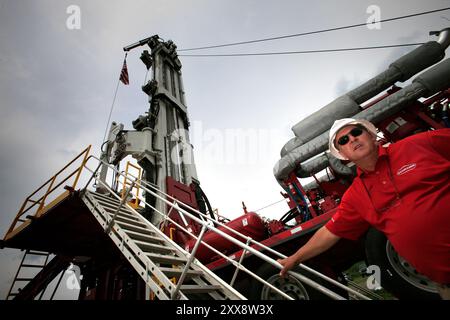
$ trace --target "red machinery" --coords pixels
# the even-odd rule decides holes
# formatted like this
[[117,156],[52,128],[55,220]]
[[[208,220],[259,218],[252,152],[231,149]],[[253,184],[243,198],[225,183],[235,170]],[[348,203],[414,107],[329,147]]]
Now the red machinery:
[[[259,215],[253,212],[249,212],[227,223],[226,226],[239,232],[240,233],[252,238],[253,240],[260,241],[266,239],[268,234],[266,225]],[[203,241],[207,243],[222,253],[226,255],[236,252],[239,248],[238,246],[220,236],[214,232],[207,232],[203,238]],[[220,258],[215,252],[202,245],[200,245],[196,253],[196,257],[202,262],[206,264]],[[245,243],[247,239],[241,239],[237,237],[230,231],[222,226],[217,228],[227,234],[235,237],[242,242]],[[192,239],[185,244],[186,250],[191,251],[195,244],[196,240]]]

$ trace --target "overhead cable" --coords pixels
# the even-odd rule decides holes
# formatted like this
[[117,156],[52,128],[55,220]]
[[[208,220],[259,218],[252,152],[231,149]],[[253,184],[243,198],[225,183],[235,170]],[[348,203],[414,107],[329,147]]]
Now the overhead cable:
[[178,56],[189,57],[228,57],[251,56],[258,56],[281,55],[304,54],[319,53],[340,52],[349,51],[366,50],[381,49],[398,47],[417,46],[424,44],[422,43],[411,43],[409,44],[383,45],[384,46],[357,47],[349,48],[325,49],[315,50],[293,51],[272,52],[252,53],[242,53],[220,54],[181,54]]
[[241,45],[262,42],[302,36],[334,31],[370,25],[376,23],[380,23],[387,22],[409,18],[424,15],[443,11],[450,10],[450,7],[444,8],[422,12],[401,16],[375,21],[372,23],[362,23],[344,26],[325,29],[294,34],[280,36],[267,38],[253,40],[238,42],[223,44],[198,47],[182,49],[178,49],[177,52],[186,51],[201,50],[206,49],[224,47]]

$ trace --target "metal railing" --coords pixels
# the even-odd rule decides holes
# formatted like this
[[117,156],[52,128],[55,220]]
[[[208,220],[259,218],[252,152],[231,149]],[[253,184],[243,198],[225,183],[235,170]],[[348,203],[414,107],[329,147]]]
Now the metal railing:
[[[118,182],[122,184],[122,189],[121,194],[123,199],[128,189],[130,190],[129,195],[133,195],[133,189],[134,185],[130,178],[127,176],[131,175],[129,171],[131,167],[132,168],[136,169],[138,172],[138,176],[140,180],[142,169],[138,166],[133,164],[129,161],[128,160],[126,165],[125,172],[125,177],[123,182],[119,181]],[[136,196],[132,199],[131,198],[130,204],[134,209],[138,208],[139,204],[139,199],[140,187],[136,185],[135,192]]]
[[[74,190],[79,180],[82,170],[88,160],[88,156],[91,146],[91,144],[66,165],[42,185],[26,198],[13,221],[5,236],[5,238],[15,230],[18,222],[25,223],[27,220],[20,218],[28,212],[32,213],[26,218],[32,217],[39,218],[46,209],[46,201],[53,192],[72,177],[75,176],[73,183],[69,186],[65,187],[66,191],[61,194],[53,201],[57,200],[70,192],[69,190]],[[82,157],[83,157],[80,165],[66,176],[59,182],[57,184],[57,178],[63,173],[74,163]],[[39,196],[39,192],[45,189],[45,193],[36,200],[32,199],[33,196]],[[37,207],[35,212],[29,212],[33,207]]]
[[[286,258],[286,256],[260,243],[217,221],[197,210],[181,202],[160,190],[156,187],[129,174],[133,178],[136,185],[141,187],[144,191],[161,200],[171,208],[170,210],[175,209],[182,215],[188,216],[191,219],[202,225],[205,230],[207,229],[217,234],[236,245],[244,251],[241,257],[249,252],[278,269],[282,269],[282,265],[272,258],[250,246],[251,244],[267,251],[281,258]],[[140,199],[142,204],[146,205],[164,218],[164,220],[168,220],[192,237],[197,240],[194,248],[198,247],[200,243],[220,256],[229,262],[239,270],[243,271],[281,295],[285,298],[292,299],[292,298],[257,275],[242,265],[242,258],[239,262],[225,255],[202,240],[203,232],[198,237],[192,234],[191,232],[168,217],[168,215],[161,212],[151,205]],[[368,297],[310,268],[303,264],[299,264],[300,268],[336,286],[361,299],[370,300]],[[296,272],[290,271],[289,274],[297,278],[304,283],[332,298],[341,300],[345,298],[305,276]],[[110,191],[113,196],[120,200],[121,197],[105,183],[97,179],[95,170],[91,170],[87,165],[87,160],[85,168],[92,173],[98,184],[100,183]],[[228,230],[237,236],[245,240],[246,244],[218,229],[213,225],[217,225]],[[117,169],[94,156],[87,158],[97,160],[99,164],[105,164],[117,174],[122,175]],[[150,224],[144,217],[126,202],[125,205],[137,215],[142,222]],[[186,253],[189,258],[191,254],[180,247]],[[212,225],[206,221],[213,221]],[[198,218],[202,216],[205,220]]]
[[[288,299],[293,300],[292,298],[280,290],[269,283],[268,283],[261,278],[255,275],[249,270],[244,267],[245,266],[240,266],[240,269],[252,275],[260,281],[263,282],[272,289],[277,292],[284,297]],[[145,224],[151,228],[158,230],[157,228],[141,215],[131,206],[127,203],[125,203],[126,207],[132,211],[139,218],[141,222]],[[97,183],[102,185],[107,190],[118,200],[122,199],[110,186],[103,182],[97,179]],[[199,237],[193,235],[185,228],[166,216],[162,212],[157,211],[158,213],[163,215],[175,225],[182,230],[190,235],[196,239]],[[208,247],[219,255],[228,260],[236,266],[239,267],[234,261],[206,243],[202,241],[202,244]],[[176,248],[184,253],[187,257],[192,257],[192,254],[191,254],[174,242],[172,243]],[[205,267],[208,272],[210,276],[217,278],[217,276],[211,271]],[[161,234],[162,237],[166,238],[166,240],[172,240],[164,234]],[[87,170],[93,173],[96,172],[90,169],[91,168],[86,167]],[[180,208],[176,202],[171,209],[175,207]],[[110,218],[107,224],[109,225],[114,219]],[[201,264],[198,260],[197,264]],[[223,281],[219,278],[218,280]]]

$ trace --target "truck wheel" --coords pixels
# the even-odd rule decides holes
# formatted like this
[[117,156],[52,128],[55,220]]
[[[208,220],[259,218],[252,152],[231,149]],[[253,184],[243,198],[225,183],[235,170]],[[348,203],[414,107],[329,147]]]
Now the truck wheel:
[[[263,264],[256,273],[263,279],[279,289],[296,300],[319,300],[330,299],[329,297],[307,285],[303,283],[293,276],[288,275],[284,278],[279,276],[279,269],[276,268],[269,264]],[[285,298],[269,287],[264,285],[256,279],[252,278],[250,287],[249,298],[252,300],[285,300]],[[296,269],[295,271],[302,274],[323,285],[326,286],[321,279],[307,274],[307,271],[300,269]],[[339,292],[338,294],[343,294]]]
[[384,234],[375,229],[371,228],[367,234],[365,246],[367,262],[368,266],[373,265],[380,267],[381,275],[381,281],[380,285],[399,299],[425,299],[432,300],[440,298],[436,288],[435,283],[416,271],[406,260],[399,256]]

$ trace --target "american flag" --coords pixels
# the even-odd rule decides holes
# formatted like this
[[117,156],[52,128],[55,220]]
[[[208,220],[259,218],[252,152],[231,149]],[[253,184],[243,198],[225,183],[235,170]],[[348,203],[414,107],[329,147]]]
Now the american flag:
[[127,85],[129,84],[129,79],[127,67],[126,62],[126,60],[124,60],[124,61],[120,76],[120,81]]

